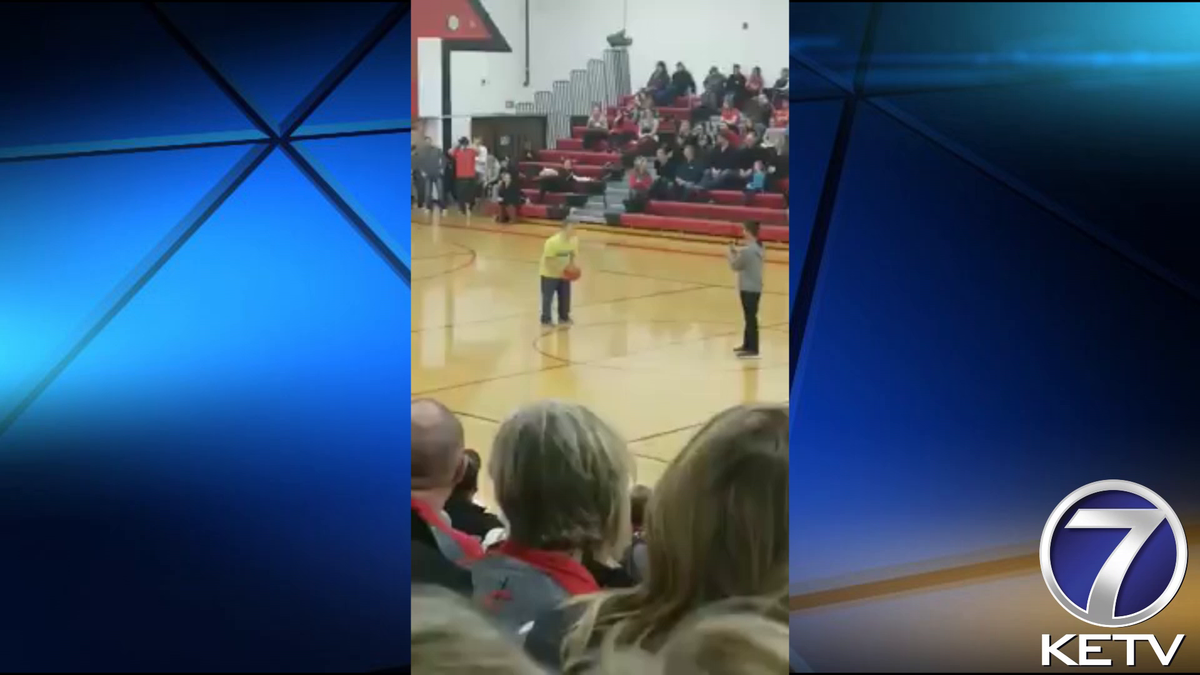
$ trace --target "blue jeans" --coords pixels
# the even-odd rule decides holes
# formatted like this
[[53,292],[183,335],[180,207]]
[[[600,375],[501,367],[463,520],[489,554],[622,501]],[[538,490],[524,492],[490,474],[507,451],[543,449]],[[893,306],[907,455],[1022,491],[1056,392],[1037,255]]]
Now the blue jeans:
[[570,321],[570,283],[566,279],[542,276],[541,281],[541,323],[546,324],[551,323],[551,313],[553,297],[557,294],[558,298],[558,315],[560,323]]

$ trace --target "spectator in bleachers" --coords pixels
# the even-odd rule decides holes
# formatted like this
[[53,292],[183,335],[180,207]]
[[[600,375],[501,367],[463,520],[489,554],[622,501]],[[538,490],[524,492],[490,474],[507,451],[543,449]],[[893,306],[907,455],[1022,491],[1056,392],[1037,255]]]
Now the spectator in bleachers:
[[656,150],[656,157],[654,162],[655,178],[649,192],[649,198],[653,200],[670,200],[674,198],[675,192],[675,186],[676,168],[683,159],[682,148],[678,154],[668,152],[666,148],[661,147]]
[[768,91],[772,99],[775,101],[783,100],[784,101],[788,100],[790,82],[789,69],[786,67],[781,70],[780,76]]
[[773,110],[770,126],[776,128],[787,128],[789,125],[789,103],[787,99],[784,99],[779,102],[779,106]]
[[630,193],[624,203],[626,211],[630,213],[643,213],[650,198],[650,192],[655,179],[649,172],[647,158],[638,156],[634,161],[633,169],[629,173],[628,182]]
[[539,613],[554,609],[568,599],[600,591],[599,583],[580,561],[586,554],[600,560],[610,559],[629,544],[629,487],[633,464],[623,439],[607,424],[588,409],[570,402],[544,401],[521,408],[501,424],[494,441],[489,466],[497,498],[509,526],[508,539],[471,567],[477,601],[499,624],[516,633],[523,632]]
[[694,141],[698,132],[693,126],[691,121],[685,119],[679,122],[675,133],[676,139],[680,139],[685,143]]
[[763,603],[785,613],[789,554],[788,531],[788,410],[786,405],[743,405],[724,411],[706,423],[671,462],[656,487],[650,503],[646,533],[648,556],[647,576],[637,588],[584,597],[538,616],[526,637],[525,647],[538,661],[551,668],[576,673],[593,661],[599,649],[639,648],[653,653],[662,651],[673,631],[699,608],[730,598],[763,598]]
[[764,192],[768,175],[767,170],[762,160],[755,160],[752,168],[742,173],[747,180],[744,191],[745,199],[744,203],[749,206],[753,201],[755,196]]
[[696,160],[703,166],[707,167],[709,163],[709,159],[714,149],[715,142],[713,135],[707,134],[703,134],[697,138],[697,143],[693,146]]
[[747,81],[745,75],[741,72],[741,68],[739,64],[733,64],[731,73],[725,81],[723,93],[724,98],[732,97],[734,107],[740,108],[746,97],[746,85]]
[[561,169],[546,168],[542,170],[537,179],[539,190],[538,203],[544,203],[546,192],[566,193],[573,192],[577,177],[575,173],[572,160],[565,159]]
[[638,135],[637,140],[640,150],[643,151],[648,147],[656,147],[659,139],[658,132],[660,123],[657,114],[651,109],[644,109],[641,114],[638,123]]
[[700,186],[704,190],[710,190],[721,189],[727,185],[736,178],[739,157],[738,152],[731,147],[729,137],[724,134],[717,136],[717,146],[708,157],[708,166]]
[[608,118],[603,109],[599,104],[594,104],[591,114],[587,120],[582,144],[585,150],[594,150],[597,144],[608,137],[610,131]]
[[731,95],[726,97],[722,108],[720,112],[720,121],[728,130],[736,130],[738,125],[742,119],[741,111],[736,107],[734,97]]
[[478,477],[482,462],[479,454],[470,448],[464,451],[464,469],[463,474],[447,501],[444,508],[454,528],[482,540],[495,530],[504,528],[502,521],[496,516],[474,501],[478,490]]
[[504,223],[514,222],[519,219],[520,207],[524,202],[524,196],[511,171],[506,170],[502,172],[497,192],[499,212],[496,218],[497,222]]
[[631,509],[632,542],[623,559],[623,565],[632,578],[639,582],[646,578],[648,566],[648,557],[645,533],[646,515],[652,491],[648,486],[638,485],[633,488],[630,495]]
[[476,150],[476,171],[477,185],[482,186],[486,186],[493,180],[492,171],[492,159],[487,148],[480,137],[475,137],[472,143],[472,147]]
[[646,85],[644,92],[652,101],[658,102],[659,98],[668,91],[671,80],[665,62],[661,61],[656,63],[655,68]]
[[684,156],[683,162],[676,168],[675,177],[675,199],[679,201],[693,201],[698,198],[701,188],[700,184],[704,177],[705,171],[705,166],[696,159],[696,146],[690,145],[685,145],[683,150]]
[[440,551],[453,562],[463,564],[481,557],[484,553],[481,544],[469,535],[453,528],[447,520],[444,510],[445,504],[464,473],[464,432],[461,423],[452,412],[439,402],[427,398],[411,402],[411,507],[431,528]]
[[751,98],[757,96],[763,92],[765,84],[761,68],[755,65],[746,80],[746,86],[747,98]]
[[764,93],[760,93],[748,99],[743,108],[744,118],[751,124],[753,128],[760,132],[766,129],[771,123],[771,116],[773,112],[768,96]]
[[719,108],[724,96],[726,78],[719,70],[717,66],[713,65],[710,69],[703,82],[702,104],[715,110]]
[[460,211],[465,215],[474,208],[477,176],[476,170],[478,151],[472,147],[466,137],[462,137],[454,151],[454,158],[456,190]]
[[410,617],[411,672],[423,675],[547,675],[521,649],[509,636],[496,629],[488,620],[463,600],[437,588],[413,586],[410,604]]
[[671,77],[671,97],[667,104],[670,105],[676,99],[683,96],[689,96],[696,93],[696,83],[692,75],[682,62],[677,62],[675,71]]

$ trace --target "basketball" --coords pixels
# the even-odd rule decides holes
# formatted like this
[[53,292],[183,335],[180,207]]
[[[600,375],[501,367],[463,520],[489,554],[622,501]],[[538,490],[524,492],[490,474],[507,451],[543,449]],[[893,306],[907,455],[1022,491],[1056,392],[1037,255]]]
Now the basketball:
[[569,281],[577,281],[581,276],[581,271],[579,267],[569,264],[564,269],[563,274],[563,278]]

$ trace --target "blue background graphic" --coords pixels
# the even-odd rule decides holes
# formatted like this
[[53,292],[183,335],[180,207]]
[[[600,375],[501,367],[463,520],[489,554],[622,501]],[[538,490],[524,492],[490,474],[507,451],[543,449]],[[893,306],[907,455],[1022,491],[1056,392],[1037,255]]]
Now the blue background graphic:
[[409,244],[400,220],[408,139],[407,6],[398,3],[24,4],[0,9],[5,95],[0,98],[0,529],[5,541],[0,556],[0,670],[362,670],[406,664],[408,611],[407,438],[398,415],[408,391]]

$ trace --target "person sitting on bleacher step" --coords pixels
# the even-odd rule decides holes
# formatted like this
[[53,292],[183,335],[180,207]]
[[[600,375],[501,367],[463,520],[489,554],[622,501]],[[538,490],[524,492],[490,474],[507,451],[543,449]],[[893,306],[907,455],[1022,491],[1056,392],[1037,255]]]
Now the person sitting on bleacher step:
[[739,156],[738,152],[731,148],[729,138],[722,134],[717,139],[718,146],[711,154],[709,158],[709,168],[705,173],[700,183],[700,187],[704,190],[711,190],[720,189],[734,179],[738,168]]
[[586,131],[585,131],[582,144],[584,149],[590,151],[594,150],[598,142],[609,137],[609,122],[607,116],[599,104],[594,104],[592,110],[592,112],[586,123]]
[[696,146],[686,145],[684,149],[684,162],[677,168],[675,176],[675,189],[674,199],[681,201],[694,201],[698,199],[701,193],[702,189],[700,184],[704,177],[705,170],[704,165],[696,159]]

